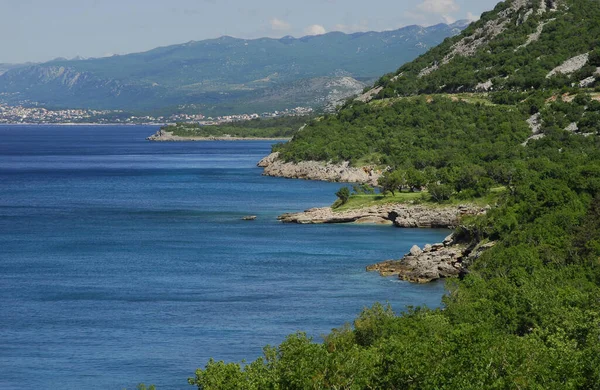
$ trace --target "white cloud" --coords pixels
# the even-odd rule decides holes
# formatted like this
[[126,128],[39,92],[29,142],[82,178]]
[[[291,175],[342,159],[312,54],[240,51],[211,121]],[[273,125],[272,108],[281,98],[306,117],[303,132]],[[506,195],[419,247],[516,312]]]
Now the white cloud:
[[326,33],[327,32],[325,28],[321,25],[314,24],[316,25],[307,26],[304,30],[305,34],[310,35],[321,35]]
[[446,14],[452,12],[458,11],[460,7],[456,4],[455,0],[423,0],[423,2],[416,7],[424,12],[438,14]]
[[272,30],[277,31],[286,31],[290,30],[292,26],[287,22],[277,18],[274,18],[270,20],[270,25]]
[[471,12],[467,12],[467,19],[470,21],[476,21],[480,19],[480,15],[476,15]]
[[442,18],[446,24],[451,24],[455,22],[456,22],[456,18],[453,17],[449,15],[443,15]]

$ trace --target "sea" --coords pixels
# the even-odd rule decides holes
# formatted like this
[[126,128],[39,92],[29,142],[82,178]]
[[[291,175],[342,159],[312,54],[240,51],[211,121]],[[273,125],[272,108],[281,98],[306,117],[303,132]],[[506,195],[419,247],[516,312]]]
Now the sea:
[[[386,226],[342,224],[312,225],[283,224],[277,221],[278,214],[334,203],[335,193],[343,184],[265,177],[255,163],[270,152],[273,141],[149,142],[144,139],[155,132],[158,126],[84,126],[4,125],[0,127],[0,389],[135,389],[139,383],[154,384],[159,389],[190,389],[187,380],[211,358],[233,362],[252,361],[261,356],[264,345],[277,345],[293,332],[304,331],[317,342],[332,329],[351,323],[363,309],[377,302],[389,303],[397,314],[411,306],[440,307],[445,284],[416,285],[364,271],[367,264],[399,257],[413,246],[441,241],[449,232],[442,229],[402,229]],[[242,221],[245,215],[257,215],[256,221]]]

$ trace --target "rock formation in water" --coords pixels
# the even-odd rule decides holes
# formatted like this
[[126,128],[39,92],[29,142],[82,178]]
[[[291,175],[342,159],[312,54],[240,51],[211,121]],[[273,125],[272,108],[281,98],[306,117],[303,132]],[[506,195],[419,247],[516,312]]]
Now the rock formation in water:
[[280,221],[288,223],[311,224],[334,223],[374,223],[393,224],[398,227],[413,228],[455,228],[458,224],[461,217],[468,215],[480,215],[485,213],[487,208],[470,204],[446,206],[411,204],[389,204],[385,205],[373,206],[352,210],[337,212],[330,207],[314,208],[298,213],[288,213],[277,217]]
[[469,245],[465,243],[456,242],[454,235],[450,235],[445,239],[443,243],[430,244],[426,245],[422,249],[415,245],[400,260],[388,260],[383,262],[368,266],[366,271],[377,271],[383,276],[398,275],[399,279],[417,283],[426,283],[443,278],[456,277],[467,272],[468,266],[486,250],[495,245],[494,241],[483,244]]

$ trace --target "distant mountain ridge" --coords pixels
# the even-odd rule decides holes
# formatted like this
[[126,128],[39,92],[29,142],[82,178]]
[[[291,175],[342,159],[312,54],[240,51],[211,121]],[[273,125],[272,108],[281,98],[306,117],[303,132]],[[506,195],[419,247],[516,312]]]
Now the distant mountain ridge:
[[[275,109],[298,105],[324,105],[322,97],[331,93],[348,96],[365,86],[360,82],[373,80],[380,74],[392,71],[400,64],[410,61],[448,37],[459,34],[469,22],[460,21],[451,25],[441,24],[429,27],[411,26],[391,31],[347,34],[339,32],[295,38],[289,36],[278,39],[264,38],[248,40],[224,36],[219,38],[157,48],[146,52],[102,58],[65,60],[58,59],[44,63],[8,69],[0,77],[0,101],[11,104],[33,102],[55,107],[142,110],[148,110],[190,104],[209,110],[221,107],[225,110],[275,105]],[[278,91],[278,95],[289,97],[275,103],[264,94],[268,91]],[[297,90],[299,85],[310,85],[298,95],[307,95],[296,100],[290,91]],[[356,80],[349,83],[347,77]]]

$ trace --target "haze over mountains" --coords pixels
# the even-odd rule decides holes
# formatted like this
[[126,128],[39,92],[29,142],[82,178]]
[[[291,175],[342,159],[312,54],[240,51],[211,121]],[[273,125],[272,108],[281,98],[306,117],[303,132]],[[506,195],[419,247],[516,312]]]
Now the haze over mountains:
[[279,39],[264,38],[251,40],[226,37],[157,48],[146,52],[104,58],[67,60],[59,59],[40,64],[4,67],[0,74],[0,102],[11,104],[38,104],[49,107],[136,110],[140,111],[167,110],[185,106],[190,110],[212,113],[230,113],[281,109],[299,106],[323,107],[357,93],[381,74],[395,70],[399,65],[411,60],[440,43],[446,38],[458,34],[469,24],[464,20],[450,25],[442,24],[429,27],[411,26],[392,31],[346,34],[338,32],[300,38],[286,37]]

